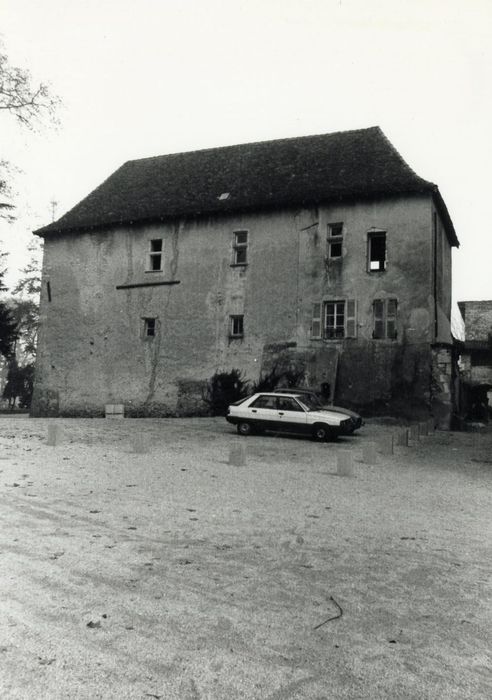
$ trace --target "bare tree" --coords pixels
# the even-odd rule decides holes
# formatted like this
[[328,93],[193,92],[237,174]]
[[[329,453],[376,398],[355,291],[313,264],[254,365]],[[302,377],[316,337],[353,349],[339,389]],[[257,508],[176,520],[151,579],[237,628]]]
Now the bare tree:
[[22,126],[32,129],[45,120],[56,122],[56,112],[59,105],[59,99],[52,94],[47,84],[34,82],[29,71],[11,65],[6,54],[0,51],[0,109],[10,113]]
[[[34,130],[43,124],[57,124],[57,110],[60,105],[60,99],[53,94],[47,84],[34,81],[29,71],[11,65],[1,43],[0,44],[0,115],[4,114],[14,118],[21,126]],[[11,223],[15,218],[14,212],[13,195],[9,183],[13,178],[14,166],[6,160],[0,160],[0,218]]]

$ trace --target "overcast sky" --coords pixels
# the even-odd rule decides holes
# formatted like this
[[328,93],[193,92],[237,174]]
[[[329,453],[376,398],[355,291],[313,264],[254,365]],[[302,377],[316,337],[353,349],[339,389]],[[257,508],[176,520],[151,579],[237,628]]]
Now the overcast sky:
[[126,160],[186,150],[379,125],[416,173],[438,184],[453,219],[462,247],[454,251],[454,299],[492,299],[491,191],[492,67],[492,0],[216,0],[0,0],[0,33],[12,63],[29,69],[36,78],[49,82],[64,102],[59,131],[24,132],[3,113],[0,117],[0,158],[10,160],[23,171],[17,175],[20,218],[14,227],[0,223],[0,238],[10,253],[11,281],[22,261],[29,231],[51,221],[51,200],[57,200],[57,218],[78,202]]

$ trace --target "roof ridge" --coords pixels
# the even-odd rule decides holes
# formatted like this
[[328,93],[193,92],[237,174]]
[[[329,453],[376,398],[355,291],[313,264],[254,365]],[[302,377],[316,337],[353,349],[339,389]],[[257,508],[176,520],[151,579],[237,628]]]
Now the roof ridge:
[[232,144],[224,146],[217,146],[184,151],[179,151],[151,156],[147,156],[140,158],[130,159],[124,162],[121,167],[130,163],[136,163],[146,161],[150,161],[167,157],[201,153],[223,151],[229,149],[267,144],[284,143],[290,141],[299,141],[308,139],[321,138],[329,136],[346,135],[374,131],[378,130],[386,139],[390,143],[384,133],[378,125],[374,126],[348,130],[341,130],[337,131],[312,134],[308,134],[301,136],[284,137],[280,138]]

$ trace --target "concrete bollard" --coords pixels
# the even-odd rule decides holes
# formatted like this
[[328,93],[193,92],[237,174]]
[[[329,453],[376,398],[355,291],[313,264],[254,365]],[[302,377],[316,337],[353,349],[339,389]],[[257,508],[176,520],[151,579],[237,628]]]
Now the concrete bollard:
[[244,444],[239,444],[241,445],[234,446],[230,448],[229,457],[229,464],[233,466],[246,466],[246,448]]
[[105,418],[120,419],[124,418],[124,404],[105,404]]
[[49,423],[48,428],[47,445],[51,446],[55,446],[60,443],[61,439],[61,427],[57,424],[53,423]]
[[405,429],[397,435],[397,445],[400,446],[408,446],[409,433],[408,429]]
[[373,442],[368,442],[363,445],[363,451],[362,455],[363,461],[367,464],[375,464],[377,461],[376,444]]
[[380,453],[387,455],[394,455],[394,437],[395,436],[391,435],[385,438],[380,441],[380,445],[379,449]]
[[412,424],[410,427],[410,432],[409,436],[412,441],[414,442],[418,442],[419,440],[419,424]]
[[144,434],[139,433],[132,437],[132,450],[134,453],[141,454],[146,453],[148,450]]
[[353,466],[353,453],[347,450],[343,450],[338,453],[337,458],[337,474],[340,476],[353,476],[354,471]]

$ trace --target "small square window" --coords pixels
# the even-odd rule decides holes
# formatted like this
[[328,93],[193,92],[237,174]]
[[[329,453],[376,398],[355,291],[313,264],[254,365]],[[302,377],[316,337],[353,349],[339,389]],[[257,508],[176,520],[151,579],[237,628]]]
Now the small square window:
[[150,317],[148,318],[144,318],[144,337],[154,337],[156,334],[156,318]]
[[244,315],[234,315],[230,317],[230,338],[242,338],[244,335]]
[[340,241],[330,241],[329,244],[329,258],[337,258],[342,256],[342,242]]
[[151,239],[150,242],[147,267],[147,271],[153,272],[156,271],[162,271],[163,267],[163,239]]
[[233,264],[238,265],[247,265],[248,237],[248,231],[234,231],[233,258]]
[[339,222],[337,223],[333,223],[328,225],[329,232],[329,236],[331,237],[342,236],[343,234],[343,222]]

